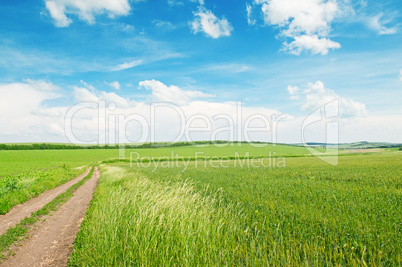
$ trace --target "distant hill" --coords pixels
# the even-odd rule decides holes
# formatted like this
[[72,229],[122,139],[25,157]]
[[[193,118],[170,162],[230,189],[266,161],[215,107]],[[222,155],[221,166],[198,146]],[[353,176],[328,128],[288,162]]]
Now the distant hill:
[[[359,149],[380,148],[385,148],[402,147],[402,143],[396,143],[378,142],[374,142],[360,141],[362,142],[344,143],[335,144],[333,143],[322,143],[310,142],[305,144],[309,146],[320,147],[335,148],[336,146],[340,149]],[[296,145],[300,145],[304,146],[304,144],[294,144]]]

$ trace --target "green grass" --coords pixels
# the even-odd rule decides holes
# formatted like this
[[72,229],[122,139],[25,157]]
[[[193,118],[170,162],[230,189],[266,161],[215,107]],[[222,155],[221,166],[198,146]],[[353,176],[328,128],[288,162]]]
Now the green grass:
[[[70,266],[108,266],[131,265],[183,265],[189,260],[200,262],[206,254],[210,255],[207,263],[236,264],[243,259],[232,260],[232,253],[241,248],[241,242],[231,243],[238,231],[236,211],[233,207],[223,205],[218,195],[206,197],[197,192],[191,183],[172,184],[160,183],[134,175],[126,175],[122,169],[113,167],[107,169],[103,176],[104,182],[99,187],[96,194],[97,200],[92,203],[91,209],[86,213],[91,223],[84,223],[76,240],[76,248],[70,260]],[[92,242],[88,242],[89,238],[95,238],[97,245]],[[154,253],[163,248],[164,253]],[[182,247],[177,247],[176,243],[181,243]],[[214,232],[219,229],[218,237]],[[230,249],[225,244],[230,244]]]
[[[24,202],[77,176],[82,169],[76,170],[78,166],[86,166],[103,161],[113,160],[119,158],[119,150],[115,149],[106,149],[86,150],[37,150],[15,151],[0,151],[0,214],[4,214],[16,205]],[[133,158],[148,159],[151,157],[163,157],[167,159],[181,157],[203,158],[214,157],[235,157],[256,156],[261,157],[287,155],[303,155],[309,152],[305,148],[299,147],[280,145],[252,144],[238,144],[230,143],[217,146],[211,145],[188,146],[180,147],[163,147],[156,149],[131,149],[125,151],[126,160],[130,160],[130,155],[134,155]]]
[[118,150],[101,150],[97,151],[87,150],[35,150],[31,151],[0,151],[0,214],[4,214],[17,204],[20,204],[48,190],[58,186],[74,178],[85,171],[88,166],[92,165],[101,160],[118,157]]
[[[64,166],[73,168],[92,163],[96,163],[101,161],[119,158],[119,149],[106,149],[84,150],[36,150],[14,151],[0,151],[0,177],[16,175],[27,172],[42,170]],[[262,146],[259,144],[255,145],[247,144],[224,144],[219,147],[212,145],[173,147],[165,147],[154,149],[126,149],[125,154],[126,158],[130,159],[130,152],[138,153],[140,157],[172,157],[180,156],[184,157],[193,156],[203,157],[208,156],[233,156],[237,153],[244,156],[247,152],[251,156],[266,156],[301,155],[308,154],[307,149],[303,147],[280,145],[269,145]]]
[[[214,168],[209,163],[191,162],[187,168],[171,166],[154,170],[153,166],[129,168],[128,164],[121,163],[103,167],[101,181],[76,241],[70,264],[74,266],[113,265],[123,266],[138,265],[182,265],[186,266],[203,265],[308,265],[320,266],[324,265],[393,266],[401,265],[402,237],[402,210],[401,206],[402,180],[402,154],[398,152],[377,154],[342,156],[338,166],[330,166],[315,158],[286,158],[286,167],[241,167],[238,161],[228,161],[228,167]],[[264,159],[266,166],[270,159]]]
[[6,151],[2,150],[0,153],[0,177],[11,176],[29,172],[41,171],[49,169],[58,168],[65,166],[70,168],[74,168],[110,158],[118,158],[118,150],[101,150],[97,151],[89,150],[42,150]]
[[0,214],[5,214],[15,206],[41,194],[47,190],[54,188],[67,182],[85,171],[85,169],[79,169],[61,168],[62,167],[40,171],[23,173],[19,175],[5,177],[0,180]]
[[87,176],[86,176],[79,182],[70,187],[67,191],[61,194],[54,199],[42,208],[35,212],[31,214],[31,216],[25,218],[19,223],[15,226],[11,228],[4,234],[0,236],[0,259],[5,257],[4,253],[8,251],[13,244],[18,241],[25,236],[26,236],[29,231],[31,225],[40,220],[41,216],[47,215],[51,212],[56,210],[71,197],[72,197],[75,190],[77,189],[93,176],[94,170],[93,167]]
[[[67,175],[62,180],[58,174],[67,173],[77,167],[104,161],[102,177],[89,210],[76,241],[70,264],[74,266],[113,265],[129,266],[134,265],[257,265],[377,265],[394,266],[401,265],[402,237],[401,233],[402,153],[392,149],[377,153],[355,154],[340,154],[338,166],[331,166],[311,156],[306,148],[282,145],[256,146],[249,144],[226,144],[219,147],[210,145],[173,147],[162,147],[155,149],[132,149],[124,151],[127,159],[132,155],[135,161],[132,169],[127,162],[112,163],[119,157],[119,150],[68,150],[0,151],[0,203],[11,203],[21,196],[33,197],[28,191],[38,186],[37,194],[73,178]],[[245,160],[229,160],[257,157],[254,166],[240,165]],[[20,236],[24,228],[10,229],[11,236]],[[153,164],[153,159],[162,159],[158,166]],[[223,158],[224,166],[215,168]],[[267,167],[258,166],[262,161]]]
[[[128,156],[130,152],[134,152],[138,153],[140,157],[178,157],[227,157],[234,156],[237,154],[243,156],[247,153],[251,156],[274,156],[297,155],[304,155],[309,154],[309,151],[303,147],[285,145],[259,144],[245,144],[227,143],[229,144],[213,145],[187,146],[183,147],[164,147],[156,149],[140,149],[128,151]],[[325,151],[320,149],[318,150]]]

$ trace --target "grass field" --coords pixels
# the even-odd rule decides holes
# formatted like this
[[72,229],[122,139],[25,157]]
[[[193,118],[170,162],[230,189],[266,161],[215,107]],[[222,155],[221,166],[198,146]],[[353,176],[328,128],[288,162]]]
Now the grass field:
[[[75,177],[88,165],[101,164],[102,177],[76,241],[70,261],[70,266],[118,265],[122,266],[139,265],[244,265],[248,266],[271,265],[369,265],[397,266],[402,264],[401,254],[402,248],[402,153],[394,149],[378,150],[374,153],[340,154],[338,166],[331,166],[310,155],[305,147],[280,145],[258,146],[247,144],[226,144],[219,147],[211,145],[171,147],[163,147],[155,149],[131,149],[125,151],[126,160],[119,161],[119,151],[114,149],[78,150],[56,150],[0,151],[0,213],[6,213],[11,207]],[[130,165],[130,155],[134,162]]]
[[[119,149],[106,149],[84,150],[50,150],[0,151],[0,177],[18,174],[23,172],[40,170],[63,166],[76,167],[106,160],[115,159],[119,158]],[[124,154],[128,160],[131,152],[136,152],[142,157],[177,157],[194,157],[198,155],[198,157],[210,157],[215,156],[219,157],[228,156],[235,156],[235,154],[244,155],[248,152],[250,156],[274,156],[297,155],[304,155],[309,153],[306,148],[281,145],[269,145],[267,146],[243,144],[239,145],[235,144],[227,144],[220,147],[209,145],[196,146],[174,147],[165,147],[154,149],[127,149]]]
[[244,162],[231,160],[224,163],[225,167],[215,168],[216,162],[212,164],[193,161],[187,167],[171,165],[155,169],[152,165],[135,165],[131,168],[125,163],[103,165],[101,181],[76,241],[70,264],[74,266],[112,265],[126,266],[143,264],[148,265],[307,265],[374,265],[397,266],[401,264],[402,238],[402,211],[401,206],[402,180],[402,154],[398,152],[343,156],[338,166],[330,166],[315,158],[286,158],[286,166],[278,167],[266,158],[258,163],[266,167],[258,167],[257,161],[250,169]]
[[15,206],[41,194],[47,190],[51,189],[67,182],[85,171],[85,169],[73,169],[60,167],[58,168],[53,168],[48,170],[25,172],[18,175],[3,177],[0,181],[0,214],[5,214]]
[[[102,161],[113,160],[119,158],[119,149],[97,149],[95,150],[83,149],[81,150],[28,150],[0,151],[0,215],[8,212],[12,207],[40,194],[46,190],[51,189],[77,176],[83,169],[78,170],[75,168],[96,164]],[[181,157],[203,158],[214,157],[256,156],[261,157],[286,155],[290,156],[307,154],[309,152],[305,148],[280,145],[264,145],[258,144],[254,145],[244,144],[221,144],[219,147],[211,145],[190,146],[180,147],[164,147],[156,149],[129,149],[125,151],[126,161],[132,156],[141,158],[158,157],[172,158]]]

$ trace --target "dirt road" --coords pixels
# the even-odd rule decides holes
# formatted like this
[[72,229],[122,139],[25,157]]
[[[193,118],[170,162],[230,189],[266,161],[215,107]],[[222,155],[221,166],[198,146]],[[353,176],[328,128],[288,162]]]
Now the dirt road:
[[21,205],[18,205],[11,209],[8,213],[4,215],[0,215],[0,235],[4,234],[9,228],[15,226],[23,219],[30,216],[32,212],[35,212],[43,207],[50,202],[59,195],[65,192],[69,188],[80,181],[89,173],[91,168],[88,168],[85,172],[76,178],[68,182],[53,189],[46,191],[39,196],[29,200]]
[[69,256],[72,251],[72,246],[82,221],[88,208],[100,176],[100,171],[96,167],[93,177],[75,191],[74,195],[55,212],[44,221],[37,224],[37,227],[30,233],[30,237],[22,242],[21,246],[16,246],[11,249],[16,253],[0,264],[0,266],[66,266]]

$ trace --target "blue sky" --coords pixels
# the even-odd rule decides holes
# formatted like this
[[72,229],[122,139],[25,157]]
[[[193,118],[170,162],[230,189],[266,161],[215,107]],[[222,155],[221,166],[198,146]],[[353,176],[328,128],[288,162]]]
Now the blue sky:
[[[285,121],[278,142],[300,142],[300,135],[291,133],[299,130],[301,121],[315,109],[334,99],[339,100],[339,142],[349,142],[362,140],[375,141],[402,142],[402,34],[402,4],[397,0],[384,1],[264,0],[233,1],[191,0],[130,1],[126,0],[45,0],[41,1],[1,1],[0,6],[0,108],[3,128],[0,132],[0,142],[66,141],[64,116],[68,108],[81,101],[105,100],[124,103],[116,106],[120,113],[128,115],[138,111],[139,107],[157,101],[167,101],[194,112],[197,103],[201,102],[212,111],[208,116],[220,113],[223,104],[230,111],[234,102],[240,101],[249,114],[253,112],[288,114],[289,122]],[[83,116],[77,124],[87,125]],[[159,140],[172,140],[167,136]],[[311,139],[321,139],[313,134]],[[162,126],[159,131],[166,132]],[[202,108],[196,114],[204,112]]]

